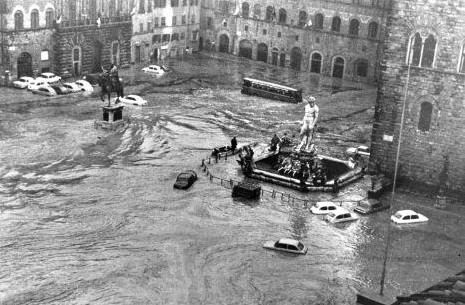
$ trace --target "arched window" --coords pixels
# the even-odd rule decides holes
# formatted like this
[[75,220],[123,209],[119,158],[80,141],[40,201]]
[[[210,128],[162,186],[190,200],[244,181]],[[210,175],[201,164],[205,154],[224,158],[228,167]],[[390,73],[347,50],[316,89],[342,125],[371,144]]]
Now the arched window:
[[367,77],[368,73],[368,69],[369,65],[367,60],[361,59],[360,59],[355,62],[355,75],[361,77]]
[[378,23],[376,22],[370,22],[368,28],[368,38],[374,39],[377,38],[378,30]]
[[331,31],[336,32],[340,32],[340,30],[341,20],[339,16],[334,16],[332,20]]
[[261,8],[260,4],[255,4],[254,7],[253,12],[254,18],[259,19],[261,18]]
[[324,18],[322,14],[318,13],[315,16],[315,23],[314,28],[317,29],[323,29]]
[[420,34],[416,33],[410,40],[410,44],[408,58],[412,66],[433,67],[434,59],[435,59],[436,47],[437,42],[434,36],[430,34],[424,41]]
[[428,131],[430,130],[432,114],[432,104],[428,102],[423,102],[421,105],[420,116],[418,124],[418,129],[422,131]]
[[302,27],[306,26],[308,18],[308,14],[304,11],[300,11],[299,14],[299,21],[298,23],[299,27]]
[[19,30],[24,28],[24,24],[23,15],[22,11],[19,11],[19,10],[15,12],[14,16],[15,26],[15,30]]
[[39,11],[37,9],[33,9],[31,13],[31,27],[32,29],[36,29],[39,28]]
[[279,13],[278,22],[282,24],[285,24],[287,20],[287,13],[285,9],[281,8],[279,11]]
[[247,18],[249,15],[249,4],[247,2],[243,2],[242,5],[242,16],[243,18]]
[[265,21],[271,21],[275,19],[274,16],[275,18],[275,10],[273,6],[268,6],[266,9],[266,14]]
[[458,72],[461,73],[465,73],[465,43],[463,43],[461,47],[461,49],[459,57],[459,61]]
[[49,8],[46,11],[45,15],[46,21],[46,27],[51,27],[53,26],[53,22],[54,18],[55,18],[53,9]]
[[359,30],[359,24],[360,24],[358,20],[356,19],[352,19],[350,22],[349,31],[349,35],[354,36],[358,36]]

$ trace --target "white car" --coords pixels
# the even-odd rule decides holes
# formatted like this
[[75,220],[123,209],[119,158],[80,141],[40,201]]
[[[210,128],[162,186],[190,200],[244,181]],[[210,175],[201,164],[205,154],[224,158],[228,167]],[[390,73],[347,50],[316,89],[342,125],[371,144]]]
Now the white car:
[[52,87],[46,86],[41,86],[43,87],[39,87],[32,90],[33,93],[42,95],[51,96],[56,96],[57,94],[57,93]]
[[166,71],[161,66],[155,65],[151,65],[147,67],[144,67],[142,70],[142,71],[148,73],[156,74],[161,75],[165,73]]
[[81,87],[79,87],[76,83],[72,82],[70,83],[64,83],[63,86],[69,90],[69,92],[73,93],[82,91]]
[[88,81],[84,80],[78,80],[74,82],[79,88],[80,86],[81,91],[92,92],[93,92],[93,87]]
[[318,202],[313,205],[310,209],[310,211],[314,214],[319,214],[319,215],[323,214],[327,214],[338,209],[339,208],[335,203],[328,201],[321,201],[323,202]]
[[32,81],[30,81],[27,87],[27,90],[31,90],[31,91],[36,89],[40,87],[48,87],[49,85],[45,80],[41,78],[37,78]]
[[13,87],[23,89],[27,88],[27,87],[31,81],[34,81],[34,78],[26,76],[23,76],[18,79],[14,81],[13,82]]
[[308,248],[298,241],[293,239],[283,238],[282,238],[277,241],[269,241],[265,242],[263,246],[264,248],[274,250],[281,251],[298,254],[306,254]]
[[364,145],[361,145],[356,148],[352,147],[351,147],[346,150],[346,153],[351,157],[356,155],[357,154],[362,155],[360,156],[365,156],[369,157],[370,155],[370,149],[369,147]]
[[61,77],[56,75],[53,73],[48,72],[44,72],[39,75],[39,77],[43,79],[48,83],[53,83],[61,81]]
[[[148,102],[141,97],[137,95],[126,95],[128,96],[121,97],[120,96],[119,101],[126,104],[144,106],[142,105],[147,105]],[[116,100],[118,98],[115,98],[115,102]]]
[[410,210],[401,210],[392,215],[391,217],[391,221],[398,224],[409,224],[414,223],[427,222],[428,218],[425,216],[415,212],[416,211]]
[[345,222],[354,221],[358,219],[358,216],[354,213],[347,210],[343,208],[339,208],[339,209],[329,213],[325,216],[325,220],[330,223],[338,223]]

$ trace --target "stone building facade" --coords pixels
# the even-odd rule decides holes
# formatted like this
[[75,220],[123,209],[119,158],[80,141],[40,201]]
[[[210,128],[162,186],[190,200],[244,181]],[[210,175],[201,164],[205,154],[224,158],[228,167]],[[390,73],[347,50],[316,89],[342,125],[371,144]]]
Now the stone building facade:
[[378,62],[381,54],[384,37],[385,22],[390,9],[390,0],[356,0],[318,1],[314,0],[300,1],[291,0],[283,1],[272,1],[256,0],[244,1],[204,0],[201,14],[201,40],[203,48],[237,55],[279,66],[287,66],[297,70],[307,71],[344,79],[371,83],[376,81],[378,73]]
[[465,186],[465,34],[465,3],[459,0],[443,1],[424,0],[420,1],[406,0],[394,0],[393,11],[387,21],[387,33],[381,67],[381,75],[376,105],[372,139],[372,149],[370,161],[370,170],[378,172],[382,172],[392,176],[394,174],[399,138],[400,145],[398,178],[425,184],[434,190],[444,189],[465,192]]
[[13,77],[19,77],[24,75],[35,76],[40,73],[49,71],[63,76],[72,75],[101,71],[101,66],[106,66],[113,62],[123,65],[130,63],[130,39],[132,31],[132,24],[129,14],[131,10],[130,1],[114,0],[109,1],[101,0],[65,0],[61,1],[43,0],[0,0],[1,32],[1,64],[3,71],[8,70]]
[[151,1],[139,0],[135,7],[135,13],[133,16],[133,34],[131,42],[131,58],[132,62],[149,62],[154,63],[161,59],[168,57],[179,57],[186,53],[190,53],[198,51],[200,9],[199,0],[161,0]]

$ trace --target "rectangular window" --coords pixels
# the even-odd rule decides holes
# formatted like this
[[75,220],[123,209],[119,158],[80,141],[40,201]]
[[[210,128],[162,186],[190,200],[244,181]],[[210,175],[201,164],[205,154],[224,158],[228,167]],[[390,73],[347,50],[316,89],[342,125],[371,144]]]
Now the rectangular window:
[[162,38],[162,42],[169,42],[170,40],[170,34],[163,34]]
[[265,35],[267,34],[267,30],[265,29],[263,29],[262,34]]
[[296,35],[295,38],[296,41],[299,41],[299,35]]
[[159,17],[155,17],[154,20],[154,27],[159,27]]
[[[191,17],[191,24],[195,24],[195,20],[196,22],[195,18],[195,14],[192,14]],[[211,28],[213,24],[212,19],[211,17],[207,17],[212,20],[210,22],[211,24]]]
[[152,25],[151,21],[148,21],[147,24],[147,31],[149,31],[149,33],[152,29]]
[[161,7],[163,7],[163,8],[167,6],[167,0],[161,0]]
[[159,34],[155,34],[157,35],[153,35],[152,38],[152,43],[160,43],[161,41],[161,35]]
[[186,23],[186,15],[183,15],[182,18],[182,25],[185,25]]
[[140,23],[139,28],[139,32],[143,32],[144,26],[143,28],[143,23]]
[[245,32],[248,32],[249,28],[248,24],[247,26],[246,24],[244,28]]
[[166,17],[161,17],[161,26],[166,26]]
[[194,4],[194,0],[190,0],[190,5],[193,6]]
[[184,40],[185,38],[185,33],[183,32],[181,33],[180,34],[180,40]]
[[48,61],[49,59],[49,52],[47,51],[42,51],[41,54],[41,60],[44,61]]
[[187,0],[183,0],[182,4],[183,6],[187,6]]
[[176,26],[177,22],[177,17],[176,16],[172,16],[172,26]]
[[[140,0],[139,3],[139,13],[141,14],[145,13],[145,0]],[[71,2],[73,2],[72,0]]]
[[171,0],[171,7],[178,7],[179,5],[179,0]]

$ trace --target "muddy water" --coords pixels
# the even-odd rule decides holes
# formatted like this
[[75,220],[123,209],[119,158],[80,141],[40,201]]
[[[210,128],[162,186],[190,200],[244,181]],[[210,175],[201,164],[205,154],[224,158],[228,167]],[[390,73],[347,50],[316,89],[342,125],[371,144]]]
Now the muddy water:
[[[158,79],[141,73],[139,65],[120,71],[126,85],[125,92],[139,94],[149,101],[147,107],[127,106],[123,113],[130,123],[116,133],[93,128],[93,121],[102,114],[97,94],[47,98],[23,91],[2,88],[0,111],[0,304],[353,304],[355,289],[378,290],[389,215],[386,211],[349,224],[331,226],[302,208],[291,207],[278,199],[265,196],[255,205],[231,197],[230,190],[211,183],[199,169],[200,162],[215,145],[227,144],[234,134],[242,142],[269,140],[274,132],[296,133],[303,106],[240,95],[240,82],[245,76],[271,80],[301,88],[307,93],[317,96],[321,114],[320,132],[317,139],[321,151],[340,157],[348,146],[369,143],[375,89],[358,84],[341,82],[280,68],[272,68],[258,63],[225,56],[215,59],[200,55],[166,63],[174,71]],[[464,222],[461,214],[437,211],[421,205],[422,199],[404,195],[397,198],[398,207],[414,206],[434,220],[427,224],[405,228],[393,228],[386,292],[390,296],[422,289],[463,267]],[[263,250],[262,243],[281,237],[297,238],[310,247],[306,256],[289,255]],[[348,200],[364,194],[362,182],[334,194],[305,194],[289,191],[292,195],[313,200],[325,199]],[[198,170],[200,180],[188,191],[173,190],[173,183],[179,171],[190,168]],[[213,173],[226,178],[243,179],[233,160],[210,166]]]

